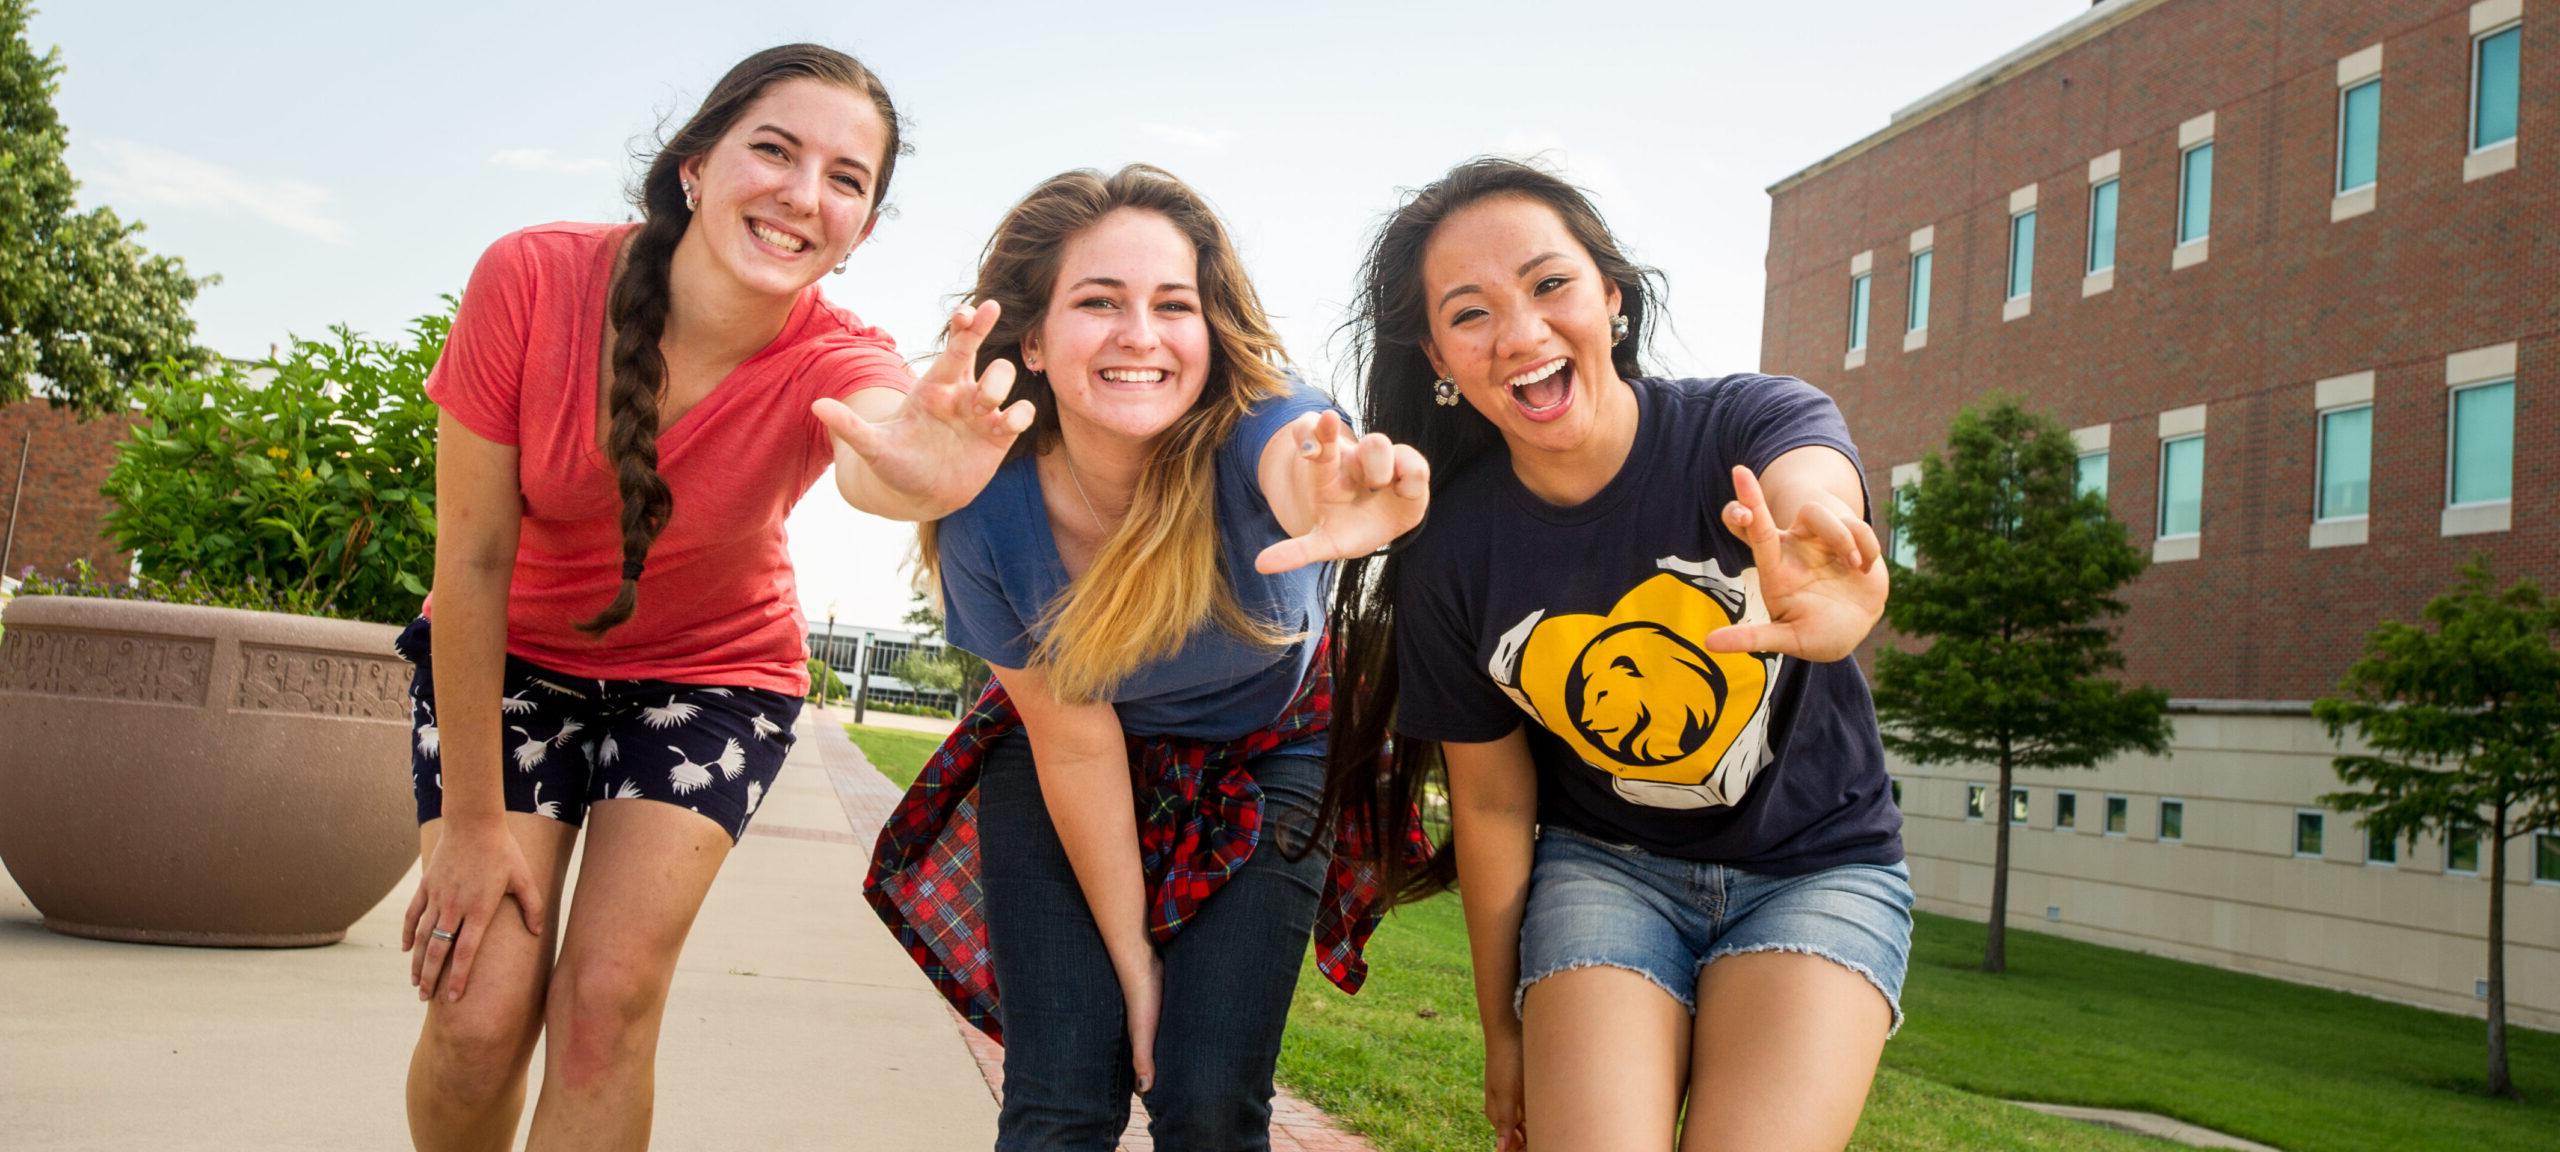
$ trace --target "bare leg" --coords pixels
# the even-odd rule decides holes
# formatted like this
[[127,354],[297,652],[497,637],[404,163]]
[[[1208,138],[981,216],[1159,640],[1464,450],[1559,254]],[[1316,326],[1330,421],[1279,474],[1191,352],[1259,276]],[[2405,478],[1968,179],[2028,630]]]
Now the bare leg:
[[570,916],[546,1002],[545,1080],[537,1103],[528,1150],[646,1148],[653,1116],[655,1052],[668,988],[686,936],[731,844],[728,833],[709,818],[676,806],[649,800],[605,800],[593,804],[587,818],[588,836]]
[[1533,983],[1523,1005],[1524,1108],[1529,1146],[1537,1152],[1634,1152],[1671,1147],[1686,1071],[1690,1021],[1680,1002],[1644,977],[1620,968],[1597,966],[1566,971]]
[[1708,965],[1700,975],[1686,1122],[1681,1152],[1843,1150],[1855,1130],[1890,1028],[1892,1011],[1881,993],[1862,976],[1830,960],[1800,953],[1757,952],[1726,956]]
[[[541,938],[525,932],[521,910],[512,898],[503,900],[492,922],[486,925],[466,996],[458,1002],[431,1001],[409,1070],[406,1099],[413,1144],[426,1152],[473,1152],[510,1147],[521,1113],[531,1052],[540,1032],[566,869],[577,828],[558,821],[526,813],[508,813],[504,819],[534,874],[548,885],[544,898],[552,923]],[[444,830],[441,819],[421,826],[421,858],[432,858]]]

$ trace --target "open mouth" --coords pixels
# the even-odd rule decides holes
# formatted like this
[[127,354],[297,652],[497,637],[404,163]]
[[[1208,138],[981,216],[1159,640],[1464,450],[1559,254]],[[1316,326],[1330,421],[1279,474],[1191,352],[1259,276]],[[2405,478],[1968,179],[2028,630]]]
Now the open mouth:
[[744,225],[755,239],[765,246],[788,256],[796,256],[809,248],[809,242],[802,238],[750,219]]
[[1575,372],[1569,357],[1559,357],[1516,375],[1506,382],[1510,396],[1523,413],[1532,420],[1550,420],[1562,414],[1570,405],[1574,389]]
[[1162,383],[1168,376],[1166,370],[1153,368],[1109,368],[1098,370],[1097,374],[1103,381],[1114,384],[1134,386],[1146,386]]

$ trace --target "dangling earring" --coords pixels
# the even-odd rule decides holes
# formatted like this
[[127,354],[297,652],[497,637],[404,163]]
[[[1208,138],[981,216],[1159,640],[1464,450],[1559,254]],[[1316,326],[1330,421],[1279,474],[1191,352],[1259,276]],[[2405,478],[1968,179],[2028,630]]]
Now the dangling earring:
[[680,184],[686,210],[692,212],[698,209],[699,200],[694,183],[688,180],[682,180]]
[[841,275],[845,273],[849,265],[850,253],[848,252],[845,257],[839,260],[833,267],[833,273],[837,275]]
[[1627,338],[1630,328],[1630,323],[1625,313],[1620,313],[1613,316],[1611,323],[1612,341],[1613,346],[1622,343]]
[[1460,393],[1452,378],[1444,375],[1435,380],[1432,387],[1435,404],[1445,407],[1457,406],[1461,401]]

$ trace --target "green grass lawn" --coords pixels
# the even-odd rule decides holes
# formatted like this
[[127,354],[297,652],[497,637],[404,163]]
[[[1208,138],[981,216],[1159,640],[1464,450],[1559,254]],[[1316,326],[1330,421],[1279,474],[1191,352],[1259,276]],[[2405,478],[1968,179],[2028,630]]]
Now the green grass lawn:
[[[1371,977],[1358,997],[1344,997],[1309,964],[1302,974],[1280,1062],[1281,1082],[1369,1138],[1381,1152],[1478,1152],[1489,1144],[1490,1129],[1481,1117],[1481,1059],[1465,935],[1458,900],[1447,895],[1391,914],[1368,946]],[[2176,1146],[2033,1113],[1913,1075],[1886,1070],[1876,1083],[1853,1148],[1889,1152],[2031,1149],[2154,1152]]]
[[844,728],[847,734],[876,769],[902,789],[911,785],[925,763],[943,742],[941,737],[922,732],[847,723]]
[[[2288,1149],[2358,1150],[2560,1148],[2560,1035],[2510,1029],[2510,1061],[2524,1103],[2483,1096],[2484,1027],[2481,1021],[2012,929],[2006,975],[1979,973],[1982,924],[1922,914],[1917,921],[1903,1032],[1891,1042],[1853,1148],[1897,1152],[1986,1149],[2132,1150],[2175,1147],[2011,1108],[2004,1098],[2153,1111]],[[1481,1057],[1460,904],[1450,895],[1397,911],[1380,926],[1367,951],[1372,975],[1359,997],[1343,997],[1309,965],[1302,974],[1280,1063],[1281,1082],[1370,1138],[1381,1152],[1480,1151],[1490,1132],[1481,1117]],[[939,743],[924,733],[849,725],[846,730],[883,774],[905,787]]]
[[1996,977],[1977,972],[1984,930],[1982,924],[1923,915],[1905,1000],[1910,1023],[1886,1051],[1886,1065],[1971,1091],[2005,1097],[2154,1111],[2288,1149],[2399,1150],[2419,1148],[2560,1148],[2560,1035],[2509,1029],[2510,1065],[2524,1103],[2484,1096],[2485,1025],[2478,1020],[2015,930],[2009,932],[2009,973]]

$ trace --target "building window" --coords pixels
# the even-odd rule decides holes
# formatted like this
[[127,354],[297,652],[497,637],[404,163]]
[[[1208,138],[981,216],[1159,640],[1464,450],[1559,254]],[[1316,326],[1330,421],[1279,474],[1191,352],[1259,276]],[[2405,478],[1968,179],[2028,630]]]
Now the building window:
[[1905,568],[1916,567],[1916,544],[1909,527],[1914,492],[1912,485],[1906,484],[1893,488],[1893,512],[1891,554],[1893,562]]
[[2340,96],[2336,193],[2343,194],[2375,185],[2377,177],[2381,81],[2375,78],[2342,90]]
[[2014,825],[2025,825],[2029,822],[2030,802],[2029,790],[2022,788],[2013,788],[2010,795],[2009,812],[2009,822]]
[[2476,875],[2480,872],[2480,829],[2474,825],[2464,825],[2451,829],[2446,836],[2446,872],[2455,874]]
[[2518,130],[2521,25],[2517,23],[2475,37],[2473,59],[2471,149],[2476,152],[2515,140]]
[[2057,792],[2056,798],[2055,827],[2059,830],[2076,830],[2076,794],[2071,792]]
[[1933,250],[1923,250],[1911,256],[1911,279],[1907,297],[1907,332],[1922,331],[1928,327],[1933,259]]
[[2011,217],[2011,245],[2006,294],[2007,299],[2014,300],[2031,295],[2037,213],[2032,209]]
[[2371,462],[2372,405],[2368,404],[2319,413],[2318,422],[2318,465],[2319,487],[2314,518],[2324,521],[2368,515]]
[[2544,883],[2560,883],[2560,833],[2540,832],[2534,836],[2535,852],[2534,881]]
[[2452,393],[2448,456],[2448,505],[2509,501],[2512,487],[2514,381],[2510,380],[2455,389]]
[[2163,440],[2157,536],[2164,537],[2200,534],[2204,438],[2200,435]]
[[2365,861],[2369,864],[2397,865],[2397,842],[2392,837],[2382,834],[2378,829],[2366,828]]
[[2077,458],[2076,479],[2076,492],[2080,494],[2094,494],[2102,498],[2107,495],[2109,452],[2101,451],[2082,455]]
[[1850,309],[1849,350],[1859,350],[1866,346],[1872,274],[1856,276],[1853,280]]
[[2106,800],[2103,834],[2120,836],[2126,834],[2129,820],[2129,799],[2122,796],[2108,796]]
[[2209,236],[2211,220],[2214,144],[2209,140],[2184,151],[2181,160],[2181,183],[2178,222],[2178,242],[2182,245],[2203,241]]
[[2183,842],[2183,800],[2163,799],[2159,805],[2159,826],[2158,839],[2165,842]]
[[1987,817],[1987,786],[1980,784],[1968,784],[1966,795],[1966,816],[1968,820],[1981,820]]
[[2094,273],[2113,268],[2115,261],[2117,209],[2120,181],[2111,179],[2093,186],[2091,190],[2091,219],[2088,242],[2087,272]]
[[2296,815],[2293,843],[2294,854],[2298,856],[2318,857],[2323,855],[2324,813],[2299,810]]

